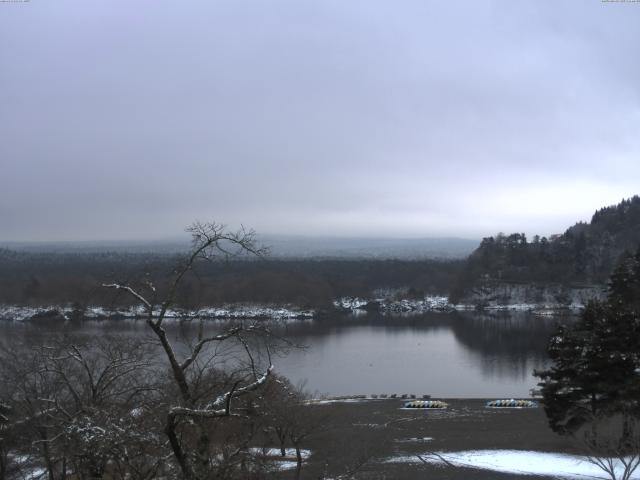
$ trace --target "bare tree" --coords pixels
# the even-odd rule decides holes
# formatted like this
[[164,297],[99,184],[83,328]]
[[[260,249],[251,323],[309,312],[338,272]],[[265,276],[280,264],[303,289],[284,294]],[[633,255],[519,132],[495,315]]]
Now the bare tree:
[[[192,235],[192,247],[189,254],[174,272],[173,277],[165,294],[159,295],[155,286],[149,283],[140,289],[125,283],[112,283],[103,286],[124,292],[141,304],[146,314],[146,323],[161,345],[178,393],[177,404],[168,406],[164,431],[168,439],[174,457],[184,478],[191,480],[210,477],[218,462],[211,451],[211,432],[214,427],[211,422],[217,419],[246,417],[246,411],[236,406],[237,400],[263,388],[272,372],[270,344],[267,340],[262,345],[266,355],[266,364],[260,369],[255,343],[250,337],[272,338],[268,327],[258,323],[232,325],[215,335],[205,336],[201,327],[195,341],[191,343],[188,354],[180,356],[174,344],[169,340],[164,325],[168,313],[176,300],[180,284],[187,274],[192,271],[198,262],[247,254],[262,256],[267,252],[256,245],[255,231],[243,229],[236,232],[229,231],[223,224],[197,222],[186,230]],[[225,376],[225,382],[202,382],[203,379],[215,374],[211,365],[218,348],[223,344],[233,343],[244,352],[242,360],[236,363],[237,367],[233,373]],[[215,386],[226,385],[226,389],[216,391]],[[210,385],[203,389],[201,385]]]
[[291,445],[295,453],[296,463],[295,478],[300,478],[303,465],[303,447],[311,436],[326,430],[328,414],[323,410],[308,406],[307,401],[310,397],[301,385],[294,386],[286,377],[275,376],[267,389],[265,396],[266,404],[265,409],[266,413],[268,430],[275,436],[282,458],[287,455],[287,445]]
[[602,470],[612,480],[630,480],[633,474],[640,466],[640,423],[637,418],[619,415],[595,420],[584,433],[584,443],[588,451],[588,460]]
[[7,404],[0,402],[0,479],[4,479],[6,477],[8,466],[8,443],[5,438],[7,425],[9,422],[9,412],[11,411],[11,407]]
[[139,416],[130,414],[140,405],[145,405],[156,389],[153,383],[153,373],[144,344],[141,340],[119,337],[106,337],[90,340],[78,337],[63,337],[57,335],[35,348],[14,347],[0,352],[1,365],[0,378],[12,390],[3,392],[3,401],[10,406],[11,414],[4,423],[3,428],[11,438],[12,447],[24,459],[22,469],[39,466],[44,468],[49,480],[66,479],[72,469],[79,478],[102,478],[109,465],[126,456],[144,455],[146,465],[151,456],[146,455],[154,443],[148,429],[142,428]]

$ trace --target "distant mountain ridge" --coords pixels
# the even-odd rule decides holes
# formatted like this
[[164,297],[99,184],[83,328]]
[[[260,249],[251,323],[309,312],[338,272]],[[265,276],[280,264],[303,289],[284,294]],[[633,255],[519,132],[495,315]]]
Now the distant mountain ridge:
[[263,240],[265,244],[270,246],[271,255],[275,257],[293,258],[323,258],[390,259],[401,259],[405,260],[430,258],[449,259],[465,258],[478,246],[478,240],[473,240],[453,237],[404,239],[400,238],[381,238],[315,237],[288,236],[263,236]]
[[[258,235],[258,242],[270,248],[270,257],[287,259],[291,258],[306,259],[310,258],[331,259],[401,259],[405,260],[436,258],[441,259],[461,259],[466,257],[478,246],[478,240],[450,237],[417,238],[413,239],[379,238],[320,237],[276,235]],[[102,253],[107,252],[132,253],[174,254],[186,251],[190,245],[188,240],[171,240],[162,241],[90,241],[68,242],[0,242],[0,247],[6,247],[12,250],[34,253]]]

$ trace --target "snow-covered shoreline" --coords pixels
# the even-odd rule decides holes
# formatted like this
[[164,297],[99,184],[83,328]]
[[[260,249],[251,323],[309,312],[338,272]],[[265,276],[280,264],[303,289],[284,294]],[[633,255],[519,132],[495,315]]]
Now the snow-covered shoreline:
[[[407,315],[442,312],[471,311],[475,310],[499,312],[529,312],[535,315],[550,316],[565,313],[576,313],[582,310],[588,301],[602,296],[602,288],[595,286],[570,289],[556,286],[499,284],[490,288],[479,288],[470,293],[465,299],[458,303],[451,302],[448,296],[440,295],[429,295],[419,298],[408,298],[404,289],[383,289],[375,291],[371,298],[348,296],[336,298],[332,305],[337,311],[359,316],[368,312],[393,315]],[[142,307],[113,308],[101,306],[89,306],[80,311],[72,306],[48,305],[36,306],[14,305],[0,305],[0,320],[22,321],[29,320],[62,320],[78,318],[101,320],[106,319],[133,319],[146,317],[146,313]],[[203,307],[195,310],[175,308],[166,311],[166,318],[171,319],[201,318],[206,319],[284,319],[293,320],[314,319],[319,311],[289,305],[230,304],[228,305]]]
[[[584,307],[584,303],[574,302],[568,304],[552,303],[507,303],[489,302],[485,304],[453,303],[445,296],[427,296],[419,299],[381,297],[370,298],[356,297],[341,297],[333,300],[333,307],[340,312],[357,316],[371,312],[387,315],[412,315],[432,312],[483,311],[506,312],[529,312],[535,315],[549,316],[561,313],[577,313]],[[139,306],[124,308],[111,308],[100,306],[90,306],[80,310],[71,306],[48,305],[36,306],[14,305],[0,305],[0,321],[22,321],[37,320],[62,321],[74,319],[98,320],[139,319],[146,317],[146,312]],[[175,308],[167,311],[164,317],[175,320],[201,318],[202,319],[309,320],[317,317],[319,312],[312,309],[304,309],[291,305],[261,305],[240,304],[215,307],[205,307],[195,310]]]
[[484,304],[480,303],[452,303],[446,296],[428,296],[421,299],[402,299],[378,298],[370,299],[359,297],[342,297],[334,300],[333,304],[335,308],[346,313],[351,313],[356,315],[367,312],[376,312],[384,314],[419,314],[433,312],[473,311],[477,310],[503,312],[513,311],[522,312],[530,312],[536,315],[554,315],[567,312],[576,313],[584,308],[584,303],[574,302],[568,304],[562,303],[503,303],[493,302]]
[[[142,307],[118,308],[112,309],[99,306],[91,306],[81,311],[69,306],[59,306],[53,305],[36,307],[32,306],[0,305],[0,320],[17,321],[42,320],[68,320],[79,317],[89,320],[120,319],[137,319],[146,317],[146,313]],[[292,306],[231,305],[220,307],[206,307],[196,310],[168,309],[164,318],[171,319],[184,319],[193,318],[216,319],[312,319],[317,313],[312,309],[299,309]]]

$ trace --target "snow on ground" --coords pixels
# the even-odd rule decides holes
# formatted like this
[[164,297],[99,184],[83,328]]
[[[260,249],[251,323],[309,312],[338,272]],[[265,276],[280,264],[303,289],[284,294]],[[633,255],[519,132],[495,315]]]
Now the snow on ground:
[[[402,299],[398,300],[386,298],[367,299],[356,297],[342,297],[334,300],[333,305],[337,308],[355,315],[365,314],[369,308],[385,314],[420,314],[430,312],[444,312],[474,310],[476,305],[450,303],[446,296],[427,296],[422,299]],[[164,314],[167,319],[202,318],[217,319],[314,319],[316,312],[310,309],[303,310],[291,305],[276,306],[236,304],[217,307],[205,307],[195,310],[170,309]],[[25,321],[36,315],[56,312],[68,318],[72,317],[74,313],[73,308],[66,306],[43,306],[37,307],[13,305],[0,305],[0,320]],[[138,306],[111,310],[101,306],[88,306],[84,312],[84,317],[90,319],[123,318],[140,318],[146,316],[145,308]],[[486,304],[483,309],[494,311],[530,311],[537,315],[551,315],[557,313],[559,306],[518,303],[516,304]],[[572,304],[571,309],[578,308],[582,305]],[[157,316],[160,310],[156,310],[153,315]]]
[[449,311],[453,309],[453,307],[449,302],[447,297],[441,296],[437,296],[435,297],[426,297],[422,300],[406,299],[391,301],[379,301],[379,307],[381,312],[386,313],[419,313],[435,311]]
[[39,466],[35,465],[30,456],[22,455],[9,455],[12,459],[20,468],[20,478],[26,480],[38,480],[46,478],[48,475],[46,469]]
[[37,314],[41,314],[48,311],[55,310],[59,310],[65,313],[63,309],[57,309],[53,306],[47,307],[34,307],[10,305],[0,305],[0,319],[23,321],[28,319]]
[[357,297],[342,297],[333,301],[333,305],[337,308],[352,310],[357,310],[363,308],[371,301]]
[[356,314],[369,310],[373,310],[389,314],[420,314],[430,312],[444,312],[476,310],[480,305],[483,310],[492,311],[506,311],[531,312],[537,315],[556,315],[560,311],[578,311],[585,307],[583,303],[574,300],[571,304],[549,303],[514,302],[501,303],[495,299],[474,303],[459,304],[451,303],[447,296],[426,296],[420,299],[399,297],[401,292],[391,291],[387,292],[378,292],[381,294],[372,298],[352,297],[342,297],[335,299],[333,303],[336,308]]
[[[392,457],[386,461],[392,463],[421,463],[425,462],[437,465],[444,465],[448,462],[459,467],[468,467],[504,473],[510,473],[524,475],[535,475],[548,476],[561,479],[605,479],[609,478],[602,469],[588,461],[586,457],[557,453],[511,450],[476,450],[474,451],[446,452],[439,452],[435,455],[427,452],[421,455],[422,460],[414,455]],[[632,475],[631,479],[636,480],[640,479],[640,469]]]
[[298,310],[286,307],[245,306],[234,306],[226,308],[203,308],[192,314],[197,317],[220,318],[273,318],[282,319],[295,318],[299,319],[306,318],[313,318],[315,313],[313,310]]
[[[296,450],[293,448],[285,448],[285,457],[282,457],[280,448],[267,448],[265,449],[257,447],[249,448],[250,453],[255,456],[263,456],[273,461],[273,463],[277,469],[281,471],[294,469],[297,468],[297,463]],[[311,455],[311,451],[306,449],[301,449],[300,452],[304,463]]]
[[359,403],[372,400],[367,398],[337,398],[333,399],[314,399],[304,402],[309,405],[324,405],[336,403]]
[[[207,307],[196,310],[188,310],[170,309],[166,311],[165,318],[170,319],[198,318],[223,319],[311,319],[316,315],[314,310],[302,310],[289,306],[236,305],[230,305],[222,307]],[[73,307],[49,306],[36,307],[9,305],[0,305],[0,319],[15,321],[27,321],[36,315],[40,315],[50,312],[57,312],[69,319],[73,314]],[[90,319],[121,318],[140,318],[146,316],[144,308],[137,306],[125,309],[110,310],[100,306],[88,306],[84,312],[84,317]],[[159,310],[154,312],[154,316],[159,314]]]
[[395,441],[398,443],[410,443],[425,442],[429,442],[433,440],[433,437],[410,437],[412,438],[398,439]]
[[276,467],[278,470],[282,471],[295,469],[297,466],[297,462],[293,461],[283,460],[285,461],[277,460],[279,461],[275,461]]
[[[281,450],[278,448],[268,448],[264,449],[259,447],[253,447],[248,449],[251,454],[256,455],[260,455],[268,457],[281,457]],[[293,448],[285,448],[285,457],[296,457],[296,450]],[[306,460],[311,455],[311,451],[306,449],[301,449],[301,457]]]
[[[448,298],[444,296],[428,296],[421,299],[401,299],[397,300],[384,297],[379,297],[372,299],[368,299],[357,297],[343,297],[336,299],[333,303],[336,308],[357,313],[364,311],[369,307],[377,310],[383,313],[421,313],[435,311],[450,311],[455,309],[455,306],[449,303]],[[459,309],[466,309],[464,305]]]
[[[336,299],[333,303],[336,308],[356,313],[371,309],[377,310],[382,313],[405,314],[417,314],[431,312],[443,312],[475,310],[477,306],[473,304],[458,304],[450,303],[447,296],[427,296],[421,299],[395,299],[382,297],[369,299],[354,297],[343,297]],[[482,306],[485,310],[494,311],[518,311],[525,312],[530,311],[540,315],[546,315],[557,314],[558,310],[565,306],[528,303],[508,303],[504,304],[493,303]],[[569,309],[580,309],[583,305],[571,304]]]

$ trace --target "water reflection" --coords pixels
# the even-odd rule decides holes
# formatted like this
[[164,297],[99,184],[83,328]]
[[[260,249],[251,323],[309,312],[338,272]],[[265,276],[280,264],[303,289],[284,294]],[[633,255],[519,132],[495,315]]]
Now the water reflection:
[[468,348],[468,354],[474,362],[479,363],[483,376],[490,378],[509,378],[521,382],[530,382],[533,368],[543,368],[547,362],[546,347],[550,336],[555,330],[560,321],[570,321],[570,318],[547,317],[534,316],[523,312],[501,312],[493,314],[464,312],[457,314],[451,325],[457,340]]
[[[296,382],[306,380],[308,389],[330,394],[395,393],[427,393],[437,396],[481,397],[524,396],[536,382],[531,370],[544,367],[546,360],[545,349],[549,338],[559,321],[571,320],[554,317],[539,317],[517,312],[490,314],[474,312],[434,313],[408,317],[374,315],[352,316],[334,315],[311,321],[296,321],[274,324],[272,330],[308,347],[305,351],[295,350],[277,361],[276,369]],[[143,321],[120,320],[58,325],[38,325],[7,322],[0,324],[0,334],[5,342],[31,344],[43,343],[56,330],[91,335],[102,335],[110,333],[151,337]],[[167,323],[167,331],[173,340],[194,338],[197,322]],[[221,329],[226,323],[219,321],[207,321],[206,326],[207,334]]]

